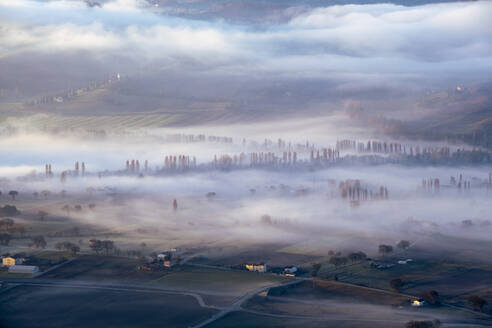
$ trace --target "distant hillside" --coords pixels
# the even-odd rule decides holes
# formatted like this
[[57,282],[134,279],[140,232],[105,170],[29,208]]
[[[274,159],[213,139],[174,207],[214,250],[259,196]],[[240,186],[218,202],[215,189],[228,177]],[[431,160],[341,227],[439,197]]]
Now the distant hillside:
[[402,136],[416,139],[439,140],[448,140],[452,142],[465,142],[472,145],[492,148],[492,100],[490,96],[492,92],[492,83],[469,87],[459,87],[445,91],[428,94],[418,102],[418,106],[426,115],[417,119],[405,121],[388,119],[381,115],[376,115],[358,110],[349,111],[353,120],[395,136]]

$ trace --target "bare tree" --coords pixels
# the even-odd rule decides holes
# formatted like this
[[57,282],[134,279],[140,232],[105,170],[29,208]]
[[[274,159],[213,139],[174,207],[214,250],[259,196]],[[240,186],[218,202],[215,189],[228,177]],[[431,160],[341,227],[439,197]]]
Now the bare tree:
[[15,199],[18,195],[19,194],[18,191],[14,190],[10,190],[12,191],[9,191],[9,194],[12,198],[12,200],[16,200]]

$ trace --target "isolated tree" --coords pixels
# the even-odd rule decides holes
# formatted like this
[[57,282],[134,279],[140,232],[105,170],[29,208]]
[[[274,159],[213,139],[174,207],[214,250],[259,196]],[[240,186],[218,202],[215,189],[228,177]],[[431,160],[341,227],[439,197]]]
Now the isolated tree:
[[379,253],[384,256],[392,252],[393,251],[393,247],[390,245],[381,244],[378,248]]
[[42,189],[41,194],[45,199],[49,197],[48,196],[52,193],[51,192],[47,190],[43,190]]
[[82,210],[82,206],[80,205],[75,205],[74,207],[75,211],[80,212]]
[[177,211],[178,207],[178,204],[176,199],[174,199],[173,202],[172,206],[173,204],[173,210],[176,211]]
[[425,300],[428,303],[433,305],[437,305],[440,303],[439,300],[439,296],[438,292],[434,290],[431,290],[421,295],[421,298]]
[[38,212],[38,215],[41,221],[44,221],[45,217],[49,214],[46,212],[41,210],[41,211]]
[[34,199],[35,197],[37,199],[39,195],[39,193],[37,192],[33,192]]
[[66,204],[66,206],[65,204],[62,208],[62,210],[66,211],[67,215],[69,215],[70,211],[70,206]]
[[30,239],[32,240],[32,245],[36,248],[45,248],[47,244],[44,237],[41,235],[36,235],[38,236],[34,236]]
[[408,249],[410,245],[410,242],[406,240],[402,240],[396,245],[399,249],[403,250]]
[[0,245],[8,246],[9,243],[11,239],[11,235],[7,233],[1,233],[0,236]]
[[472,295],[467,298],[468,302],[472,305],[474,309],[478,309],[483,312],[483,308],[486,304],[487,306],[487,301],[481,297],[477,295]]
[[312,269],[311,274],[314,278],[315,277],[317,276],[320,269],[321,269],[321,265],[322,264],[314,262],[316,263],[312,263]]
[[17,193],[19,192],[15,190],[11,190],[10,192],[9,190],[9,194],[12,198],[12,200],[15,200],[15,197],[17,197],[19,193]]
[[402,288],[404,285],[403,279],[397,278],[395,279],[390,280],[390,287],[394,290],[399,292]]
[[92,203],[91,203],[88,205],[89,209],[94,210],[96,208],[96,204]]

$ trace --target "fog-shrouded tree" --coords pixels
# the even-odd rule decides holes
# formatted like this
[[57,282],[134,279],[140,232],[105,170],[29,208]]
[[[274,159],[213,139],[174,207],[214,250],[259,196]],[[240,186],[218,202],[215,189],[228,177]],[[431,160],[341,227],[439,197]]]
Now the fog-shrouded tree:
[[314,278],[315,277],[317,276],[319,271],[321,268],[321,264],[316,262],[314,263],[312,263],[312,269],[311,274]]
[[67,214],[68,216],[70,212],[70,206],[66,204],[62,207],[62,210],[66,212]]
[[399,249],[404,250],[405,250],[409,248],[411,244],[408,240],[402,240],[396,245]]
[[38,215],[41,221],[44,221],[46,217],[48,214],[47,212],[40,210],[38,213]]
[[62,242],[58,242],[55,246],[56,249],[60,250],[64,250],[68,251],[74,256],[80,251],[80,247],[73,243],[66,241]]
[[8,233],[0,233],[0,245],[8,246],[9,243],[11,239],[11,235]]
[[9,218],[5,218],[0,220],[0,229],[4,230],[8,230],[12,228],[14,224],[14,220],[13,220]]
[[367,256],[364,252],[358,251],[360,252],[355,252],[351,253],[347,256],[350,261],[354,263],[355,262],[360,262],[366,259],[367,257]]
[[405,283],[404,282],[403,280],[399,278],[395,278],[395,279],[390,280],[389,284],[392,289],[399,292],[403,287]]
[[342,265],[346,265],[347,264],[349,260],[347,257],[338,256],[334,256],[330,258],[329,263],[337,267]]
[[44,249],[45,248],[47,244],[44,237],[45,236],[39,235],[35,236],[34,236],[31,238],[32,242],[32,246],[36,248],[40,248]]
[[89,242],[89,247],[97,254],[103,250],[103,248],[101,240],[95,239],[91,239]]
[[47,190],[43,190],[42,189],[41,194],[46,200],[48,197],[51,193],[51,192]]
[[9,194],[12,198],[12,200],[16,200],[14,199],[18,196],[19,192],[15,190],[11,190],[10,189]]
[[483,311],[483,307],[488,304],[486,300],[481,297],[477,295],[472,295],[467,298],[467,301],[472,305],[474,309],[478,309],[481,311]]
[[381,244],[380,246],[379,244],[378,251],[379,253],[384,256],[393,252],[393,246],[389,245]]
[[102,242],[102,246],[105,251],[106,251],[106,255],[110,254],[108,253],[112,251],[113,251],[115,247],[114,246],[114,241],[110,240],[103,240]]

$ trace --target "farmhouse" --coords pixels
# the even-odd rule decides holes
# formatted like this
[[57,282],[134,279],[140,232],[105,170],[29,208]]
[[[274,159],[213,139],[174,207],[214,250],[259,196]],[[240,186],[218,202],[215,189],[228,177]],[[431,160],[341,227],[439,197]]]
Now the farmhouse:
[[266,264],[262,263],[255,264],[253,263],[251,264],[247,264],[245,265],[246,269],[250,271],[259,272],[263,273],[267,271],[267,269]]
[[39,268],[37,266],[21,265],[12,265],[14,266],[10,266],[8,272],[10,273],[29,274],[33,274],[39,272]]
[[411,305],[415,307],[420,307],[424,305],[425,301],[421,299],[416,299],[411,301]]
[[7,257],[2,258],[2,265],[8,267],[18,264],[22,264],[23,263],[23,259],[21,258],[16,259],[12,257],[9,256]]

